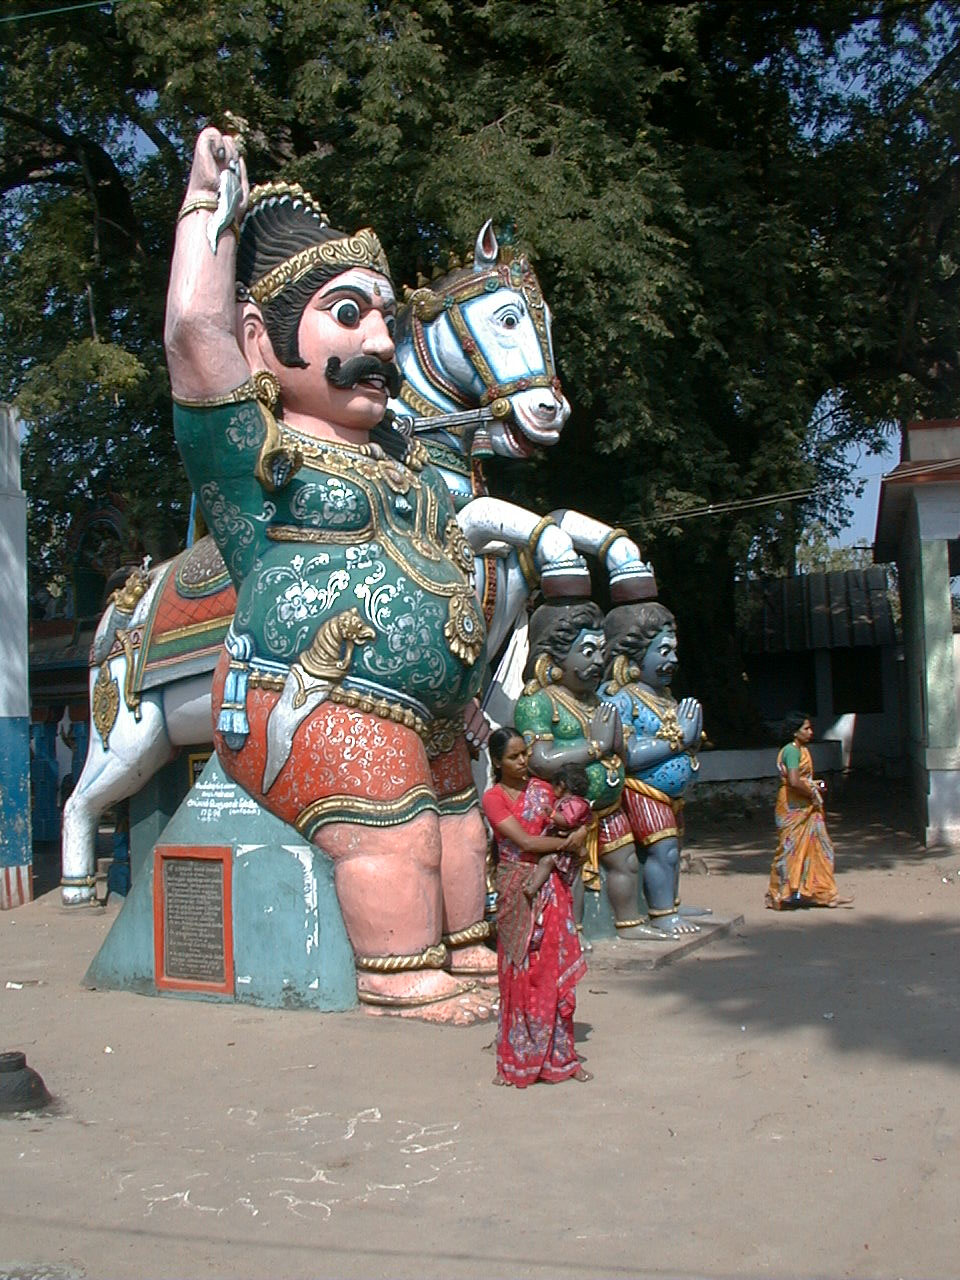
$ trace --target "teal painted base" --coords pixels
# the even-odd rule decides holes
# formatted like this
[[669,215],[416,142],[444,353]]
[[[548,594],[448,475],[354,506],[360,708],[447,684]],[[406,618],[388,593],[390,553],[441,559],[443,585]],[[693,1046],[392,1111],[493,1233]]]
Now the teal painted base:
[[28,717],[4,716],[0,718],[0,867],[15,867],[28,866],[32,861],[29,776],[30,772],[30,729]]
[[600,869],[601,890],[597,892],[587,890],[584,894],[584,906],[582,923],[584,937],[592,941],[616,938],[613,913],[605,889],[606,875],[602,865]]
[[224,775],[214,756],[161,834],[161,845],[232,846],[232,938],[235,979],[233,994],[219,995],[193,991],[157,990],[154,955],[154,856],[134,857],[133,886],[112,928],[84,977],[85,986],[200,999],[243,1002],[270,1007],[341,1011],[357,1005],[354,961],[334,890],[332,862],[293,829],[264,810]]

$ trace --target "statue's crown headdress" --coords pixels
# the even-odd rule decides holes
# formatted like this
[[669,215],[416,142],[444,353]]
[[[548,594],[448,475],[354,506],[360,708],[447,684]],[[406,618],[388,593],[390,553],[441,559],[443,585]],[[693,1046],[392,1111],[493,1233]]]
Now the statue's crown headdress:
[[262,305],[271,301],[285,288],[315,273],[319,283],[352,267],[365,267],[390,277],[389,264],[376,234],[367,227],[353,235],[331,228],[327,217],[313,196],[299,185],[280,181],[258,186],[251,191],[247,212],[242,223],[237,268],[238,296]]

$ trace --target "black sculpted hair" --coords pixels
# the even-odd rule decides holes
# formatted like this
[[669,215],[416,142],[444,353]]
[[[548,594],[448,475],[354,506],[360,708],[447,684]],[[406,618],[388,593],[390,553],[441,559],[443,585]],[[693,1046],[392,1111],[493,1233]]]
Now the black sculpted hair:
[[529,655],[524,671],[524,680],[533,678],[536,659],[544,653],[560,661],[567,657],[578,635],[585,630],[603,631],[603,615],[599,607],[592,601],[580,601],[575,603],[545,604],[537,608],[531,618],[529,628]]
[[664,629],[676,630],[675,616],[659,602],[649,601],[641,603],[617,606],[608,613],[604,622],[604,630],[607,647],[607,674],[609,675],[614,659],[622,654],[638,661],[642,661],[653,639]]
[[[238,251],[236,275],[239,296],[244,297],[253,284],[294,255],[316,244],[351,238],[348,233],[329,226],[324,215],[306,191],[287,188],[254,204],[243,221]],[[325,282],[342,273],[343,265],[318,262],[302,279],[284,286],[274,297],[260,305],[264,323],[278,360],[287,367],[307,367],[299,352],[298,330],[303,313],[312,297]]]

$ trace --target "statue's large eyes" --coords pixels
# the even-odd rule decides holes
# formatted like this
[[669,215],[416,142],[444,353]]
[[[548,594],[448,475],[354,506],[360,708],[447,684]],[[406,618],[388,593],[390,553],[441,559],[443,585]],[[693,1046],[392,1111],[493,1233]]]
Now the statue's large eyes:
[[395,336],[396,320],[394,316],[388,313],[384,318],[387,331],[391,339]]
[[361,312],[356,302],[350,299],[343,299],[332,306],[331,313],[339,324],[347,328],[355,328],[359,324]]

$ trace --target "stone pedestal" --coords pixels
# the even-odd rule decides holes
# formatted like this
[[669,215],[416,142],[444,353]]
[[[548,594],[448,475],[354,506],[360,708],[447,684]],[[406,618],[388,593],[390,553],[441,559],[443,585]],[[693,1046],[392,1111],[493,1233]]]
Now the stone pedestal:
[[224,775],[213,756],[149,853],[134,867],[133,886],[112,928],[85,975],[84,985],[198,999],[244,1002],[271,1007],[333,1011],[352,1008],[357,1002],[353,956],[334,891],[332,862],[294,830],[264,810]]

